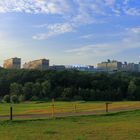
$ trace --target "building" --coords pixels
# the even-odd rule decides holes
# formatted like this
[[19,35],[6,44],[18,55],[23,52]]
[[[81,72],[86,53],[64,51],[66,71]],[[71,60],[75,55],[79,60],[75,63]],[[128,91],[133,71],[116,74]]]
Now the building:
[[21,58],[20,58],[14,57],[16,58],[12,58],[5,60],[4,61],[3,67],[7,69],[20,69],[21,67]]
[[65,66],[63,65],[52,65],[54,66],[50,66],[49,69],[52,70],[61,70],[59,71],[64,70],[65,70]]
[[123,65],[123,70],[126,71],[139,71],[139,64],[131,63],[126,63],[126,61]]
[[107,70],[107,64],[109,63],[105,62],[100,62],[102,63],[98,63],[97,66],[98,69]]
[[97,64],[97,68],[100,69],[107,71],[115,71],[123,69],[122,68],[122,62],[119,62],[115,60],[111,61],[109,60],[106,62],[102,62]]
[[41,70],[45,70],[49,69],[49,60],[45,59],[41,59],[32,61],[29,62],[24,64],[23,67],[25,69],[32,69]]
[[66,67],[65,65],[66,69],[71,69],[81,71],[94,71],[95,70],[94,66],[90,65],[66,65]]

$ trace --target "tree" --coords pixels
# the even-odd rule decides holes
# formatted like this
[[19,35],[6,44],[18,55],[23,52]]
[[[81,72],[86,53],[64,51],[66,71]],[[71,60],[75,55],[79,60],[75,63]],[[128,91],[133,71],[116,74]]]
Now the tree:
[[21,102],[25,101],[25,96],[23,95],[19,95],[18,99],[20,103]]
[[134,100],[134,95],[136,91],[137,87],[134,80],[132,80],[129,82],[128,89],[128,99],[130,100]]
[[3,97],[3,101],[7,103],[10,103],[10,96],[9,95],[6,95]]
[[13,83],[11,84],[10,85],[10,95],[21,95],[22,93],[22,85],[17,83]]
[[64,88],[63,92],[62,93],[62,99],[65,100],[72,100],[73,96],[73,92],[72,88]]
[[11,98],[11,102],[14,103],[19,103],[18,96],[16,95],[12,95]]
[[41,98],[42,96],[42,88],[41,84],[37,82],[37,84],[36,82],[33,86],[32,92],[33,96],[35,96]]
[[42,86],[42,96],[45,97],[51,98],[51,83],[48,81],[46,81],[41,84]]
[[25,83],[25,84],[23,88],[23,95],[24,95],[26,100],[32,99],[31,98],[33,94],[32,95],[33,83],[32,82],[29,82]]

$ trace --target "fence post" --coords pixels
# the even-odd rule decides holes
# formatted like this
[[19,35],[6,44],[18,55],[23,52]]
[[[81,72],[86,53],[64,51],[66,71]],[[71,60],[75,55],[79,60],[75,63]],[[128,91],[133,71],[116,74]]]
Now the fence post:
[[108,104],[110,103],[106,103],[106,113],[108,113]]
[[52,117],[54,117],[54,98],[52,98]]
[[10,119],[12,122],[13,118],[13,109],[14,108],[10,107]]
[[104,103],[106,104],[106,113],[110,112],[109,111],[109,104],[112,104],[109,102]]

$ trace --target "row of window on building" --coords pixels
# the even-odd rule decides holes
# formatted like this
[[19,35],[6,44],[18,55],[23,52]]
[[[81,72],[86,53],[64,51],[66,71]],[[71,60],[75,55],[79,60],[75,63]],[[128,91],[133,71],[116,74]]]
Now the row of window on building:
[[[93,71],[97,72],[104,71],[140,71],[140,62],[139,64],[131,63],[124,62],[124,63],[116,61],[117,60],[110,61],[112,60],[105,61],[107,62],[102,62],[97,64],[97,68],[93,68],[95,67],[91,65],[86,66],[76,65],[70,65],[64,66],[66,65],[56,65],[50,66],[49,61],[48,59],[41,59],[37,60],[34,60],[24,64],[23,67],[23,69],[28,69],[45,70],[49,70],[47,69],[54,70],[58,70],[71,69],[75,69],[81,71]],[[3,67],[7,69],[21,69],[21,58],[20,58],[14,57],[16,58],[11,58],[4,61]]]
[[131,63],[124,62],[124,63],[116,61],[117,60],[110,61],[112,60],[107,60],[109,61],[99,63],[97,64],[97,68],[101,70],[110,71],[140,71],[140,62],[139,64]]
[[[46,70],[50,69],[55,70],[61,70],[65,69],[65,66],[61,65],[56,65],[50,66],[49,64],[49,60],[47,59],[40,59],[38,60],[34,60],[24,64],[23,67],[23,69],[31,69],[42,70]],[[12,58],[5,60],[4,61],[3,67],[6,69],[21,69],[21,58],[14,57],[16,58]]]

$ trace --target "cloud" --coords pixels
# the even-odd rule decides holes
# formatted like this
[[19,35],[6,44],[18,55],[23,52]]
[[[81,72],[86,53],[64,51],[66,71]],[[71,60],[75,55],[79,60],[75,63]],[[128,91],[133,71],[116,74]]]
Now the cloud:
[[126,29],[131,35],[134,34],[139,34],[140,36],[140,27],[134,27],[130,28],[126,28]]
[[105,0],[105,2],[107,5],[111,5],[111,6],[115,4],[116,0]]
[[[91,44],[83,46],[77,47],[79,48],[74,48],[66,50],[65,49],[65,53],[76,55],[81,56],[81,57],[84,56],[96,58],[112,56],[118,54],[127,50],[132,49],[140,48],[140,42],[139,37],[140,39],[140,27],[131,27],[133,28],[128,28],[124,29],[123,33],[118,35],[122,37],[119,41],[115,42],[111,42],[98,44]],[[94,35],[93,34],[89,35],[81,36],[84,38],[88,38]],[[112,35],[114,36],[114,34],[109,34],[111,35],[106,35],[111,38],[112,38]]]
[[136,8],[125,8],[124,10],[125,14],[133,16],[140,16],[140,10]]
[[[105,17],[126,15],[133,16],[140,16],[140,1],[136,1],[135,4],[131,4],[132,1],[130,0],[116,1],[118,0],[0,0],[0,13],[7,13],[15,12],[19,13],[36,14],[44,14],[54,16],[58,15],[61,22],[50,23],[50,26],[48,23],[44,23],[41,25],[36,25],[36,26],[44,28],[44,32],[40,33],[41,34],[37,33],[37,34],[33,36],[33,39],[39,39],[39,40],[43,39],[47,39],[54,36],[59,35],[66,33],[73,32],[73,30],[75,30],[80,26],[91,24],[101,24],[105,22],[103,19],[107,18]],[[53,28],[49,28],[52,24]]]
[[46,25],[39,26],[41,27],[46,27],[49,31],[46,33],[36,34],[38,35],[33,36],[33,39],[40,40],[47,39],[53,36],[55,36],[66,33],[71,32],[75,31],[74,30],[71,24],[67,23],[63,23],[61,24]]
[[[109,44],[92,44],[84,46],[77,48],[71,49],[64,51],[67,53],[71,53],[76,55],[87,56],[91,55],[96,56],[102,56],[100,55],[105,56],[106,56],[110,54],[111,50],[112,50],[112,46]],[[108,51],[109,49],[110,51]]]
[[19,12],[32,13],[36,14],[40,13],[53,14],[62,14],[66,12],[67,12],[69,6],[68,5],[66,1],[64,0],[3,0],[1,1],[0,2],[0,11],[1,13],[12,12]]
[[118,0],[1,0],[0,3],[0,13],[13,12],[21,12],[37,14],[41,13],[48,14],[57,14],[64,15],[69,14],[66,16],[70,16],[74,13],[79,14],[83,12],[84,13],[90,14],[94,14],[109,15],[107,14],[115,15],[117,10],[117,14],[119,12],[124,12],[125,14],[132,15],[139,15],[140,13],[140,9],[139,11],[140,6],[138,6],[140,3],[139,1],[135,2],[137,4],[133,5],[135,4],[132,5],[130,0],[116,1]]

